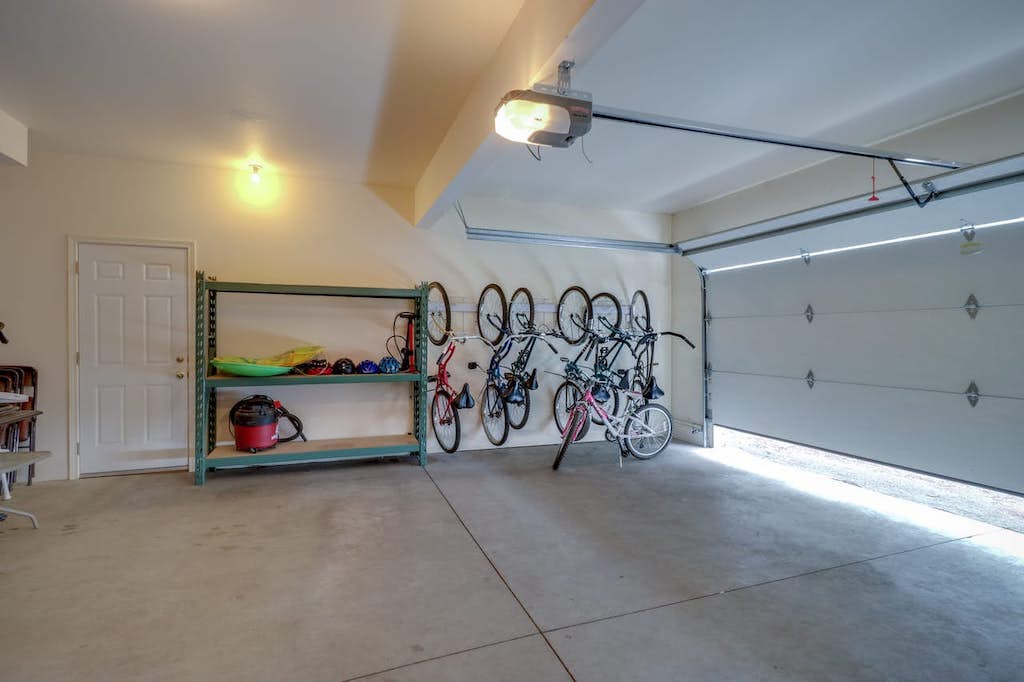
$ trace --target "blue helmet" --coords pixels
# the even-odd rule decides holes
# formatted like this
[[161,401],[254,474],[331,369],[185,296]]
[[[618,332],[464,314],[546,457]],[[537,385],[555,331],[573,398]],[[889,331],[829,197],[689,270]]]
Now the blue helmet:
[[365,360],[360,362],[357,368],[358,373],[363,374],[375,374],[379,372],[379,368],[377,364],[371,360]]
[[391,356],[384,356],[379,363],[379,372],[385,374],[394,374],[399,372],[401,368],[401,363],[395,358]]

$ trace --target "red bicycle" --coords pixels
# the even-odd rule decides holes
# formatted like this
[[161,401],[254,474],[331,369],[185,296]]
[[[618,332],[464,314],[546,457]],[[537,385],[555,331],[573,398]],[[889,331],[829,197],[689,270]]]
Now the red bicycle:
[[438,373],[428,377],[428,382],[436,383],[435,393],[431,403],[431,419],[436,440],[443,450],[448,453],[455,452],[459,446],[461,435],[461,428],[458,410],[472,408],[475,404],[467,381],[457,395],[449,381],[450,374],[446,368],[454,353],[457,340],[452,339],[437,361]]

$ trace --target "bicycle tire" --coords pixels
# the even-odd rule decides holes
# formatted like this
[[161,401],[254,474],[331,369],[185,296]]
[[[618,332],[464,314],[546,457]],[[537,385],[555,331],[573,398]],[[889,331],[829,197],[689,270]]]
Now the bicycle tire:
[[552,465],[552,469],[557,471],[567,451],[569,445],[582,439],[582,434],[574,440],[572,436],[577,427],[575,422],[582,421],[585,425],[587,421],[585,413],[582,411],[573,412],[570,416],[568,427],[563,433],[562,440],[554,461]]
[[519,430],[525,426],[530,416],[531,404],[530,391],[525,387],[523,387],[524,393],[524,401],[520,404],[506,403],[506,409],[508,416],[509,426],[513,429]]
[[[507,405],[501,397],[498,387],[492,383],[488,383],[480,400],[480,409],[481,421],[488,440],[495,446],[501,446],[506,442],[509,432],[509,423]],[[497,429],[492,428],[497,425]]]
[[[560,434],[564,432],[570,408],[578,402],[584,395],[583,390],[575,383],[567,380],[562,383],[555,392],[553,399],[553,413],[555,424]],[[578,439],[585,437],[589,430],[591,421],[589,419],[584,423]]]
[[[434,395],[431,405],[431,421],[433,426],[434,434],[439,446],[447,453],[453,453],[458,449],[461,438],[461,425],[458,410],[452,404],[450,394],[444,390],[438,390]],[[454,431],[453,438],[447,441],[443,439],[438,428],[438,423],[443,423],[444,417],[444,409],[450,412]]]
[[634,331],[645,333],[653,332],[650,316],[650,306],[648,298],[646,294],[643,290],[638,289],[634,293],[631,299],[630,308],[630,324]]
[[[614,311],[613,315],[609,317],[602,316],[613,328],[617,329],[621,328],[622,318],[621,304],[615,296],[608,292],[602,292],[595,295],[591,298],[592,314],[594,320],[599,320],[598,310],[599,306],[604,307],[613,307]],[[600,334],[604,334],[609,331],[603,323],[595,323],[595,330]]]
[[[531,291],[526,287],[520,287],[514,291],[509,300],[507,317],[508,321],[508,326],[512,331],[513,334],[520,334],[525,332],[533,327],[535,318],[535,308],[534,301]],[[519,316],[522,311],[514,310],[519,306],[525,305],[527,309],[525,313],[527,320],[525,325],[522,324]],[[517,302],[517,298],[525,298],[525,302]]]
[[[629,453],[638,459],[645,460],[652,459],[665,450],[671,440],[673,428],[671,413],[662,405],[654,403],[648,403],[635,411],[625,423],[622,439]],[[631,426],[645,415],[650,415],[656,412],[662,415],[666,429],[663,440],[659,440],[659,444],[653,452],[639,452],[637,444],[640,437],[631,435]],[[649,419],[645,419],[645,425],[650,423]],[[645,439],[651,436],[644,436]]]
[[[482,291],[478,300],[477,311],[477,325],[480,336],[493,344],[500,343],[505,334],[505,329],[508,324],[508,306],[506,297],[501,287],[496,283],[489,283]],[[484,310],[485,300],[490,291],[496,292],[499,302],[500,328],[496,326],[492,320],[487,319],[487,315],[492,313]]]
[[[433,345],[440,346],[447,341],[451,327],[451,309],[448,296],[444,287],[437,281],[428,284],[427,325],[428,337]],[[431,292],[438,292],[440,300],[433,302],[442,310],[436,315],[431,310]]]
[[[560,298],[556,309],[557,325],[560,332],[565,340],[572,345],[578,345],[586,336],[586,332],[589,327],[593,314],[591,299],[585,290],[579,286],[571,286],[564,291]],[[579,322],[571,319],[572,311],[567,309],[567,303],[572,293],[581,296],[584,307],[584,317],[581,328]]]

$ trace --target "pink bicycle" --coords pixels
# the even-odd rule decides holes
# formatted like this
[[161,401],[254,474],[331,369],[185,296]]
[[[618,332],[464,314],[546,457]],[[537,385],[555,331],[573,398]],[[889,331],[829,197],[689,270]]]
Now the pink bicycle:
[[620,390],[627,400],[626,408],[621,415],[617,416],[606,411],[601,405],[610,398],[609,389],[603,384],[591,380],[581,398],[569,408],[560,446],[551,468],[557,470],[569,446],[580,438],[585,425],[592,414],[598,423],[605,425],[605,439],[619,444],[621,457],[628,453],[641,460],[651,459],[661,453],[671,440],[673,427],[671,413],[660,404],[646,402],[641,391]]

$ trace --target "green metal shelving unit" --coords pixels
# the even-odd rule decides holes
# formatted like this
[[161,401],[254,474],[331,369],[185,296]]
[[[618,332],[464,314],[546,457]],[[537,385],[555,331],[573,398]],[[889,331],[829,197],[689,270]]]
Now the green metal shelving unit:
[[[411,289],[287,285],[232,282],[219,282],[200,271],[196,273],[195,347],[197,375],[195,385],[195,485],[204,485],[208,470],[215,468],[283,464],[302,461],[364,459],[399,454],[417,454],[421,466],[426,466],[427,337],[426,333],[427,283]],[[415,308],[415,363],[418,373],[322,376],[283,375],[272,377],[241,377],[216,374],[209,360],[217,355],[217,296],[219,292],[327,296],[412,300]],[[413,410],[413,433],[393,435],[327,439],[280,444],[271,450],[254,453],[236,451],[233,445],[218,446],[216,440],[217,389],[231,387],[268,387],[283,385],[361,384],[368,383],[411,383]]]

